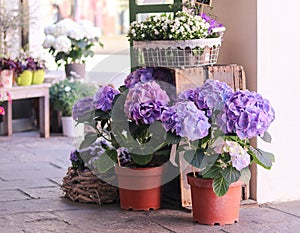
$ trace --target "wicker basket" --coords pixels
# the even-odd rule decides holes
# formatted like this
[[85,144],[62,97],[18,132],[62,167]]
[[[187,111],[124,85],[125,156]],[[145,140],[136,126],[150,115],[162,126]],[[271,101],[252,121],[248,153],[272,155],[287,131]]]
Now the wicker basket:
[[91,171],[80,171],[69,167],[67,174],[63,179],[62,189],[64,192],[66,197],[70,198],[73,201],[85,202],[96,203],[100,205],[106,203],[111,203],[119,199],[118,192],[118,188],[107,183],[103,181],[92,173]]
[[195,67],[215,64],[217,62],[219,51],[221,45],[223,33],[225,30],[225,28],[218,28],[217,32],[220,32],[220,37],[216,38],[199,39],[182,41],[168,40],[146,41],[133,41],[133,49],[136,62],[138,66],[155,67],[182,67],[180,68],[189,67]]

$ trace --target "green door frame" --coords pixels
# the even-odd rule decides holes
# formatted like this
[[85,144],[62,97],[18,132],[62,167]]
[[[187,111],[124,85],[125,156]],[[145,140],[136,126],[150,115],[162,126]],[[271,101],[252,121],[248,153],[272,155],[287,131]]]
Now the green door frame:
[[[182,0],[174,0],[172,4],[158,4],[148,5],[150,4],[144,5],[138,5],[135,0],[129,0],[129,10],[130,24],[134,21],[136,21],[136,17],[138,14],[145,13],[154,13],[167,12],[171,12],[175,13],[180,10],[182,9]],[[131,70],[135,70],[137,66],[137,65],[134,61],[133,57],[134,55],[133,53],[132,42],[130,42],[130,50],[131,66]]]

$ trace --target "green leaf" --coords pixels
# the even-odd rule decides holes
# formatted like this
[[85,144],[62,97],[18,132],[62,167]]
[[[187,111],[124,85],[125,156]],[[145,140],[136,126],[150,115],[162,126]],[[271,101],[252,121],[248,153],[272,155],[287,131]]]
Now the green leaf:
[[96,133],[87,133],[85,136],[85,137],[79,148],[80,149],[81,149],[85,148],[89,146],[94,142],[97,140],[98,136]]
[[248,167],[244,168],[241,172],[241,175],[240,180],[245,184],[246,184],[250,181],[251,177],[251,172],[249,168],[250,167]]
[[107,112],[100,110],[96,110],[95,113],[95,120],[99,121],[103,120],[107,120],[110,119],[110,114]]
[[134,162],[140,165],[147,165],[152,159],[153,155],[151,154],[147,155],[143,155],[131,154],[131,157]]
[[106,150],[94,163],[95,167],[97,167],[97,168],[100,173],[104,173],[108,171],[110,169],[116,164],[117,158],[117,154],[116,150]]
[[168,145],[177,144],[181,141],[181,137],[174,134],[169,131],[167,133],[166,142]]
[[271,143],[272,142],[272,138],[270,134],[269,134],[266,130],[264,134],[261,138],[262,140],[268,143]]
[[221,172],[219,167],[215,165],[216,166],[213,166],[209,169],[202,172],[203,179],[204,178],[209,178],[213,179],[217,177],[219,177]]
[[254,162],[258,164],[267,169],[270,169],[272,165],[273,162],[275,162],[275,157],[272,153],[266,152],[260,149],[256,148],[253,148],[251,145],[250,150],[251,154],[253,157]]
[[213,190],[217,196],[224,196],[227,192],[229,188],[229,182],[228,184],[224,176],[222,175],[220,175],[220,176],[214,179],[213,184]]
[[222,172],[223,176],[228,184],[230,184],[237,181],[240,178],[241,174],[238,170],[230,166],[231,167],[228,167],[222,170]]
[[[197,151],[192,149],[190,150],[185,151],[184,155],[184,159],[189,163],[192,164],[192,162],[194,159],[196,152]],[[194,163],[197,163],[197,161],[194,161]]]
[[184,156],[185,160],[193,166],[202,170],[205,169],[209,170],[214,164],[218,157],[218,154],[209,155],[205,155],[205,151],[201,149],[197,149],[196,151],[194,150],[189,150],[184,153]]

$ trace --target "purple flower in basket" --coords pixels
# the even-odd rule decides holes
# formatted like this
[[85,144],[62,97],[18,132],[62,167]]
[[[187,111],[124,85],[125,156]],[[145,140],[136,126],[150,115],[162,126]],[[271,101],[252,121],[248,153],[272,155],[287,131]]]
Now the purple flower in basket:
[[212,29],[216,28],[221,27],[224,25],[218,22],[218,21],[213,19],[206,14],[204,13],[202,13],[201,17],[207,22],[211,25],[210,26],[208,30],[211,34],[212,30]]
[[140,122],[146,124],[151,124],[156,120],[160,120],[162,109],[167,106],[169,101],[169,97],[165,91],[161,89],[161,88],[155,81],[151,81],[146,83],[140,83],[130,88],[126,99],[124,107],[124,111],[127,116],[130,120],[134,120],[138,124]]
[[137,83],[141,82],[144,83],[153,80],[153,68],[140,68],[129,74],[125,80],[125,85],[127,88],[131,88],[132,87]]
[[98,109],[104,111],[108,111],[112,109],[113,99],[114,101],[115,96],[119,94],[120,92],[112,87],[110,86],[106,86],[99,88],[94,97],[95,110],[96,109]]
[[161,119],[163,123],[162,124],[166,131],[170,131],[181,137],[187,137],[188,139],[193,141],[199,139],[203,138],[208,135],[209,131],[210,125],[204,111],[198,109],[192,101],[188,101],[184,102],[177,102],[174,106],[167,108],[163,111]]
[[226,122],[226,128],[221,129],[226,133],[236,133],[241,139],[250,138],[261,135],[266,131],[271,123],[275,118],[275,113],[269,101],[265,99],[260,95],[255,92],[251,92],[247,90],[245,91],[239,91],[234,93],[231,98],[227,100],[225,108],[225,112],[223,113],[222,120]]
[[76,102],[74,106],[73,107],[73,113],[72,111],[73,119],[76,120],[77,120],[82,117],[88,112],[95,109],[94,100],[93,98],[89,97],[85,97]]
[[75,149],[73,150],[71,150],[70,154],[70,158],[71,162],[77,162],[79,159],[78,155],[79,157],[79,152]]
[[233,91],[233,89],[229,87],[226,83],[217,81],[215,80],[207,80],[201,87],[196,89],[194,95],[194,100],[197,107],[201,110],[202,110],[206,111],[208,117],[212,116],[213,111],[218,110],[223,110],[226,100],[232,95]]

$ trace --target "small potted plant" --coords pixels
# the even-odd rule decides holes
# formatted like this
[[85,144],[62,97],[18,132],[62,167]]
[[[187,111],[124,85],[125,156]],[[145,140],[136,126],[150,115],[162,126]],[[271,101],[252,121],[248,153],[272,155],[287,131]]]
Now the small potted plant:
[[231,224],[238,221],[241,192],[241,186],[243,182],[247,183],[251,177],[249,167],[251,163],[256,163],[269,170],[274,160],[274,155],[249,145],[249,139],[258,136],[267,142],[271,142],[271,136],[267,133],[267,129],[275,118],[275,114],[270,102],[257,93],[246,90],[233,91],[226,83],[208,79],[201,87],[180,93],[174,105],[166,109],[162,115],[163,126],[179,144],[177,156],[182,156],[197,169],[188,175],[188,182],[191,186],[193,214],[194,221],[204,224],[212,225],[217,224]]
[[6,87],[11,88],[13,83],[13,79],[14,71],[15,70],[17,66],[15,62],[11,58],[7,58],[3,57],[1,58],[0,59],[0,82],[2,83],[3,87]]
[[36,68],[36,64],[35,63],[34,58],[30,57],[31,56],[26,57],[22,55],[16,61],[16,83],[20,86],[28,86],[32,84],[33,76],[33,72]]
[[[69,80],[68,78],[53,84],[49,89],[50,97],[50,102],[53,109],[61,113],[62,117],[61,118],[62,122],[63,134],[64,136],[68,136],[70,137],[75,136],[74,127],[72,116],[72,108],[76,101],[81,98],[93,95],[95,88],[94,86],[83,82],[79,80],[75,80],[71,78]],[[83,131],[82,127],[79,131]]]
[[46,35],[46,37],[43,43],[43,47],[48,50],[53,55],[58,66],[65,65],[66,75],[67,77],[71,76],[71,71],[77,74],[80,78],[84,78],[85,74],[85,61],[87,57],[94,57],[93,47],[96,45],[103,46],[99,39],[100,35],[100,30],[92,25],[92,23],[86,20],[82,20],[78,22],[74,22],[73,20],[69,19],[64,19],[55,24],[46,27],[44,31]]
[[34,58],[35,67],[33,72],[32,83],[33,84],[42,84],[44,81],[45,77],[45,73],[46,69],[47,69],[45,64],[45,60],[44,60],[40,58]]
[[[87,98],[80,100],[74,105],[73,112],[73,118],[79,123],[84,123],[94,128],[94,132],[89,132],[86,136],[79,149],[80,155],[84,161],[89,161],[90,155],[97,153],[99,158],[93,161],[94,172],[99,173],[104,173],[110,169],[114,168],[118,179],[118,184],[120,196],[120,204],[122,209],[145,210],[160,208],[161,202],[161,194],[162,178],[165,171],[165,163],[169,161],[170,149],[166,142],[166,132],[161,124],[161,115],[165,107],[169,104],[170,98],[167,93],[158,82],[154,80],[161,76],[158,70],[150,68],[143,68],[135,71],[128,76],[125,81],[125,86],[120,87],[118,90],[110,86],[101,87],[95,94],[94,98]],[[100,140],[105,140],[107,145],[104,149],[94,145]]]

